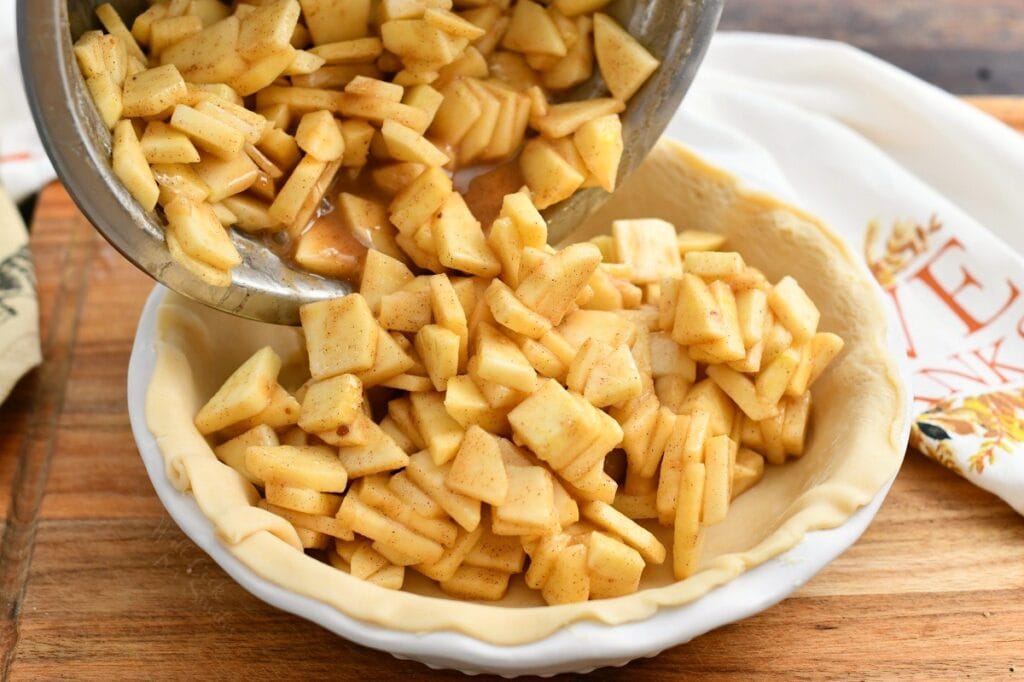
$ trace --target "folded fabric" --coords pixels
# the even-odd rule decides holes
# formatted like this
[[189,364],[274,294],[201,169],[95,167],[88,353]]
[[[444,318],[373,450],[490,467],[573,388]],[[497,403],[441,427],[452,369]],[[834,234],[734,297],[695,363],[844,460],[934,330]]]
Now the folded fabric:
[[722,32],[715,37],[700,73],[668,132],[756,187],[778,194],[824,218],[848,241],[877,279],[893,313],[892,331],[906,346],[917,418],[910,445],[1024,511],[1024,260],[1014,248],[1024,248],[1024,195],[1018,187],[1024,174],[1024,137],[951,95],[847,45],[823,40]]
[[22,87],[15,30],[15,0],[0,0],[0,72],[9,75],[4,81],[6,91],[0,101],[0,184],[17,203],[35,192],[56,176],[39,138]]
[[0,187],[0,403],[6,398],[19,378],[41,361],[38,322],[38,304],[26,230],[17,209],[4,191]]

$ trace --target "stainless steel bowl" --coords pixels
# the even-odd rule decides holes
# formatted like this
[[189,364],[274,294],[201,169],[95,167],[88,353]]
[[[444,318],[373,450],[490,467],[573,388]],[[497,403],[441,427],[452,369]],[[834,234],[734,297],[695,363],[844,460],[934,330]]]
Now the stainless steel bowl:
[[[171,260],[164,242],[163,228],[155,214],[143,210],[114,176],[110,163],[110,135],[93,104],[75,60],[71,44],[84,32],[100,27],[93,10],[104,0],[18,0],[19,49],[26,91],[41,137],[57,172],[80,209],[112,245],[139,268],[175,291],[211,306],[241,316],[274,323],[297,324],[299,304],[350,293],[352,285],[294,270],[256,240],[233,230],[233,238],[245,262],[233,270],[233,284],[227,288],[211,287]],[[631,101],[623,115],[625,148],[619,178],[635,168],[655,143],[696,73],[719,17],[723,0],[617,0],[607,9],[664,63]],[[565,233],[599,206],[607,194],[591,188],[547,213],[553,238]],[[113,4],[128,23],[149,4],[143,0],[113,0]],[[596,96],[603,88],[598,76],[569,93],[571,98]]]

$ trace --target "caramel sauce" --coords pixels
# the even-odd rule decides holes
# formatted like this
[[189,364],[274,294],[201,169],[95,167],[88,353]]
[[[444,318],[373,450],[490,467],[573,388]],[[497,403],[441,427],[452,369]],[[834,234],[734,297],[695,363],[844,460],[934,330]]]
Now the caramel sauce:
[[472,179],[463,195],[468,207],[477,219],[488,229],[491,224],[500,212],[504,196],[519,190],[525,183],[518,164],[514,159],[500,164]]
[[[354,283],[359,283],[367,251],[372,248],[403,259],[415,273],[419,269],[394,246],[395,227],[387,220],[387,209],[397,192],[414,179],[409,168],[403,173],[401,167],[418,165],[373,158],[373,147],[366,165],[359,168],[340,168],[310,222],[301,232],[290,236],[287,230],[268,234],[264,239],[266,246],[283,260],[313,274]],[[453,160],[448,169],[456,191],[462,193],[470,210],[487,232],[492,222],[499,215],[504,195],[518,191],[525,183],[517,163],[519,148],[515,149],[506,159],[484,165],[459,167],[456,160],[460,155],[458,145],[438,144],[439,148]],[[384,208],[381,218],[369,224],[354,224],[337,208],[340,193],[348,193],[376,203]]]
[[350,227],[337,210],[332,209],[315,218],[309,228],[300,236],[292,257],[297,264],[309,271],[325,276],[347,281],[358,282],[369,245],[361,242],[357,237],[357,233]]

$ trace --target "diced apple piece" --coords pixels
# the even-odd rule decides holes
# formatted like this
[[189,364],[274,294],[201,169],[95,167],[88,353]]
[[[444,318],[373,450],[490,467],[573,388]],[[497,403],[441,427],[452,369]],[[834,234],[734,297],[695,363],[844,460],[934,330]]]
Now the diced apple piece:
[[479,104],[480,112],[460,141],[459,148],[459,162],[463,165],[468,165],[482,156],[494,135],[501,109],[501,101],[481,82],[468,78],[465,83]]
[[703,505],[703,492],[705,485],[705,466],[701,461],[684,464],[680,487],[679,500],[676,510],[673,537],[673,574],[677,580],[683,580],[695,573],[699,562],[703,538],[703,531],[700,521]]
[[536,389],[537,379],[536,372],[517,346],[489,324],[481,324],[477,329],[475,357],[478,361],[475,367],[479,379],[496,383],[520,391],[528,393]]
[[183,104],[176,104],[169,124],[190,137],[195,144],[202,149],[226,160],[230,159],[241,154],[245,142],[245,138],[242,132],[208,114]]
[[453,61],[458,54],[452,39],[445,33],[422,19],[391,20],[380,26],[381,36],[385,48],[404,59],[440,65],[444,65]]
[[422,327],[430,323],[432,315],[429,291],[404,289],[382,296],[379,307],[378,316],[381,325],[386,329],[414,333]]
[[381,329],[377,335],[377,346],[374,364],[370,369],[356,374],[365,387],[375,386],[391,380],[403,374],[415,365],[415,361],[395,339],[391,334]]
[[196,202],[182,195],[178,196],[164,207],[168,222],[168,231],[173,233],[184,251],[193,257],[216,268],[227,270],[241,263],[241,257],[210,205],[202,202]]
[[340,122],[340,128],[344,142],[344,153],[342,162],[345,167],[352,168],[358,168],[366,165],[368,153],[372,138],[375,133],[375,129],[368,122],[352,119]]
[[301,50],[297,50],[288,68],[285,70],[284,75],[291,76],[303,76],[315,73],[325,65],[325,60],[309,51]]
[[737,455],[732,480],[732,495],[733,499],[751,488],[763,478],[764,472],[764,457],[758,453],[747,448],[739,448]]
[[721,338],[726,334],[721,312],[713,295],[705,282],[696,276],[687,273],[683,275],[679,287],[678,300],[672,332],[672,338],[681,345],[687,345],[711,342]]
[[238,43],[238,52],[242,57],[251,62],[286,51],[292,52],[291,39],[300,16],[301,8],[297,0],[277,0],[262,5],[244,17],[241,22]]
[[[702,412],[706,414],[708,421],[708,436],[730,434],[736,410],[736,406],[728,394],[710,377],[697,383],[692,386],[679,410],[679,414],[686,414],[695,415]],[[746,377],[739,376],[748,381]]]
[[189,271],[203,282],[211,286],[223,288],[230,286],[232,279],[230,271],[217,268],[206,263],[186,253],[172,231],[168,231],[165,235],[165,240],[168,251],[173,261],[177,263]]
[[716,308],[719,312],[723,335],[714,341],[689,346],[688,352],[695,361],[712,364],[742,361],[746,355],[734,295],[729,285],[724,280],[713,280],[709,288],[716,303]]
[[586,123],[610,115],[617,114],[624,110],[625,106],[622,101],[612,98],[597,98],[550,105],[546,114],[534,121],[534,126],[544,135],[552,139],[562,138],[571,135]]
[[444,547],[439,543],[411,530],[403,524],[390,518],[363,502],[358,495],[347,494],[342,504],[337,517],[349,526],[357,533],[398,551],[416,561],[431,562],[439,560],[444,553]]
[[396,196],[389,207],[390,219],[400,232],[410,235],[432,218],[452,192],[452,180],[439,168],[433,167],[426,170]]
[[196,426],[202,434],[210,434],[256,414],[262,410],[269,404],[281,365],[281,358],[268,346],[256,352],[232,373],[220,388],[200,410],[195,418]]
[[391,82],[359,75],[345,85],[344,92],[379,98],[395,102],[402,102],[404,89],[401,85]]
[[481,37],[486,33],[484,29],[445,9],[428,7],[423,16],[427,23],[453,36],[460,37],[473,41]]
[[472,88],[468,85],[468,81],[459,79],[452,82],[445,87],[442,91],[444,98],[433,118],[429,131],[432,137],[449,144],[458,144],[465,136],[481,115],[482,107]]
[[[428,452],[420,452],[410,456],[410,465],[405,469],[410,479],[446,511],[461,527],[470,532],[477,530],[480,524],[481,514],[481,504],[479,500],[457,493],[446,486],[445,481],[450,465],[437,466]],[[472,549],[471,545],[462,549],[466,554]],[[457,540],[454,549],[459,545]]]
[[187,90],[184,80],[174,65],[166,65],[137,73],[126,80],[123,99],[124,105],[122,116],[129,118],[158,115],[168,111],[185,97]]
[[563,548],[553,559],[549,574],[541,587],[542,596],[547,604],[552,605],[564,604],[587,601],[590,593],[590,582],[587,567],[587,545],[578,544]]
[[588,80],[592,77],[594,61],[593,44],[591,36],[593,24],[592,20],[588,15],[575,18],[574,29],[578,37],[574,44],[569,48],[566,55],[541,73],[541,81],[545,87],[551,90],[565,90]]
[[439,391],[445,391],[449,380],[458,374],[460,339],[456,333],[439,325],[430,324],[421,328],[416,332],[415,341],[415,347],[426,369],[435,389]]
[[812,384],[824,371],[832,361],[841,351],[844,345],[844,341],[838,335],[827,332],[819,332],[812,337],[810,350],[812,358],[812,365],[810,374],[808,378],[808,384]]
[[507,417],[507,410],[493,407],[489,404],[470,376],[466,375],[461,375],[452,378],[448,382],[444,400],[445,408],[449,415],[463,427],[467,429],[474,425],[479,426],[489,432],[500,434],[508,433],[509,429]]
[[382,333],[365,300],[360,294],[351,294],[341,298],[304,304],[300,309],[300,315],[309,353],[310,370],[313,378],[320,379],[346,373],[363,371],[371,368],[376,357],[377,334]]
[[629,100],[657,68],[661,63],[626,31],[607,15],[600,13],[593,15],[594,27],[594,49],[601,72],[606,84],[614,97],[624,102]]
[[161,65],[174,64],[189,83],[228,83],[243,74],[250,66],[237,50],[240,27],[240,21],[236,15],[218,22],[164,50],[160,55]]
[[341,504],[341,497],[335,494],[319,492],[308,488],[296,487],[275,482],[267,482],[265,486],[266,500],[269,504],[289,510],[311,515],[328,516],[335,516]]
[[195,163],[200,160],[200,155],[186,135],[162,122],[158,121],[150,121],[140,141],[148,164],[186,164]]
[[776,403],[768,403],[758,396],[753,382],[745,376],[723,365],[712,365],[707,368],[708,376],[718,385],[747,416],[756,421],[769,418],[777,413]]
[[493,505],[504,504],[508,491],[508,480],[496,438],[476,425],[469,428],[446,476],[445,483],[449,488],[457,492]]
[[520,155],[519,166],[533,197],[533,202],[538,209],[546,208],[571,196],[583,183],[585,178],[554,149],[549,142],[541,138],[534,138],[527,142]]
[[720,234],[710,232],[695,230],[683,230],[677,235],[677,239],[680,252],[683,255],[692,251],[713,251],[719,249],[725,244],[726,240],[725,236]]
[[552,55],[558,57],[567,55],[567,48],[556,25],[543,6],[529,0],[520,0],[515,5],[510,23],[502,41],[503,48],[521,52]]
[[553,0],[551,6],[567,17],[572,17],[584,14],[589,14],[602,8],[609,3],[610,0]]
[[373,312],[379,312],[382,297],[398,290],[415,278],[405,264],[376,250],[369,250],[367,254],[363,270],[359,291]]
[[113,128],[122,117],[123,107],[123,97],[121,88],[105,72],[86,78],[86,85],[105,125],[109,128]]
[[516,296],[531,309],[549,320],[555,325],[560,324],[600,263],[601,259],[600,251],[592,243],[572,244],[560,251],[543,263],[520,283],[516,290]]
[[451,460],[458,450],[463,438],[464,432],[461,426],[449,416],[445,409],[442,394],[428,392],[426,393],[416,393],[410,396],[412,407],[413,420],[426,445],[434,462],[439,466]]
[[303,397],[301,412],[298,423],[301,428],[310,433],[315,433],[333,430],[352,423],[360,412],[363,399],[361,382],[352,374],[342,374],[309,384]]
[[621,122],[617,114],[609,114],[589,121],[580,126],[573,135],[573,142],[583,162],[601,187],[610,192],[615,190],[617,173],[623,150]]
[[345,151],[345,141],[338,123],[332,114],[327,111],[321,110],[303,115],[295,134],[295,139],[300,149],[319,161],[324,162],[334,161],[342,158]]
[[387,120],[382,124],[381,133],[385,144],[391,156],[401,161],[420,163],[429,166],[445,166],[450,159],[432,143],[416,131],[397,122]]
[[344,40],[350,40],[367,35],[371,4],[370,0],[300,0],[304,19],[315,44],[319,45]]
[[735,296],[737,309],[737,314],[744,345],[749,349],[762,341],[764,334],[767,310],[767,298],[764,291],[756,288],[737,292]]
[[165,17],[154,21],[150,29],[150,52],[153,56],[157,56],[167,48],[172,46],[193,35],[200,33],[203,27],[200,17],[189,15],[182,15],[174,17]]
[[[89,78],[103,74],[107,75],[116,86],[115,79],[108,74],[109,66],[106,57],[105,43],[120,42],[113,36],[109,36],[99,30],[85,31],[74,44],[73,49],[77,62],[84,78]],[[125,45],[121,44],[121,50]]]
[[243,154],[239,154],[229,159],[223,159],[214,155],[207,155],[198,163],[191,166],[209,191],[207,197],[208,201],[215,203],[248,190],[255,184],[259,175],[259,170],[249,157]]
[[694,251],[686,254],[684,258],[684,271],[706,279],[726,279],[740,274],[744,267],[744,262],[739,253],[715,251],[705,252]]
[[145,61],[146,57],[136,42],[132,34],[118,13],[110,3],[105,3],[96,8],[96,15],[108,33],[117,38],[125,44],[128,54],[140,60]]
[[484,277],[495,277],[500,271],[500,264],[487,244],[480,224],[469,210],[460,194],[452,192],[445,199],[438,209],[431,226],[438,260],[446,267]]
[[252,475],[245,466],[245,453],[249,446],[276,446],[280,444],[278,437],[273,428],[264,424],[255,427],[229,440],[214,448],[214,452],[220,460],[237,471],[252,483],[263,486],[263,481]]
[[812,337],[816,332],[820,314],[813,302],[796,280],[790,276],[786,276],[773,287],[768,296],[768,302],[777,319],[789,330],[796,342],[802,342]]
[[654,378],[675,375],[679,375],[692,383],[696,377],[696,366],[693,360],[687,355],[686,350],[675,341],[671,337],[667,332],[654,332],[649,335],[649,339],[651,362],[651,373]]
[[613,349],[596,363],[587,375],[582,392],[584,398],[597,407],[606,407],[627,401],[640,395],[644,388],[638,368],[628,346],[621,344]]
[[602,533],[595,531],[589,535],[589,542],[587,567],[589,571],[590,598],[594,599],[611,598],[635,592],[639,587],[639,582],[645,563],[637,551]]
[[640,284],[657,282],[666,278],[680,278],[683,273],[682,263],[677,247],[674,225],[659,219],[639,219],[613,221],[612,232],[618,257],[621,262],[630,266],[632,282]]
[[270,215],[278,222],[289,226],[295,221],[303,207],[304,202],[311,193],[327,167],[327,163],[307,154],[301,160],[278,193],[269,209]]
[[357,478],[400,469],[408,465],[409,459],[405,452],[378,426],[372,422],[368,422],[369,430],[367,442],[361,445],[343,447],[339,448],[339,458],[351,478]]
[[554,490],[551,475],[545,468],[537,466],[522,466],[507,469],[507,494],[504,502],[493,507],[493,520],[499,524],[509,524],[519,528],[528,529],[535,534],[546,535],[559,529],[558,517],[554,504]]
[[144,152],[131,121],[124,119],[117,123],[114,128],[112,147],[112,165],[115,174],[146,212],[155,208],[160,192],[149,165],[146,160]]

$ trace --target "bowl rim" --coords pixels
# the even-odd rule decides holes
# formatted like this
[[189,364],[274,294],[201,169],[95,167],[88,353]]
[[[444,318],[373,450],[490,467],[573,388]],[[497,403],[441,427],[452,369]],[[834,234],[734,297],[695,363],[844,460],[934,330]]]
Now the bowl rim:
[[[577,622],[535,642],[510,646],[494,645],[454,631],[419,633],[393,630],[355,619],[320,601],[294,593],[263,578],[230,553],[217,538],[213,526],[190,494],[175,489],[166,474],[164,459],[146,422],[145,397],[156,360],[155,334],[158,309],[169,290],[158,284],[148,297],[139,322],[129,362],[127,392],[130,422],[139,451],[158,497],[178,527],[242,587],[266,603],[316,623],[353,642],[390,653],[398,658],[417,660],[433,668],[448,668],[467,673],[495,673],[506,677],[524,674],[552,675],[563,672],[588,672],[599,667],[622,665],[633,659],[653,656],[670,647],[681,644],[722,625],[738,621],[774,605],[799,588],[858,539],[877,512],[896,476],[889,479],[868,503],[835,528],[808,532],[794,547],[684,605],[660,608],[648,618],[612,626],[592,621]],[[890,324],[887,339],[896,359],[903,385],[908,385],[909,370],[903,349],[894,338],[892,309],[886,306]],[[905,400],[907,413],[902,441],[909,437],[911,403]]]

